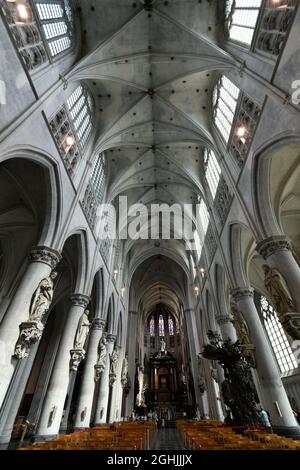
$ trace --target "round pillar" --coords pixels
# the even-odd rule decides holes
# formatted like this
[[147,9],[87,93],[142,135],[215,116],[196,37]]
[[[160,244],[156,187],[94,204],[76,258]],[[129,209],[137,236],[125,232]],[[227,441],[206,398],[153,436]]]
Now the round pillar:
[[78,325],[79,320],[87,306],[90,300],[88,296],[80,294],[73,294],[70,298],[71,305],[66,322],[56,357],[50,381],[46,395],[37,429],[37,433],[36,440],[41,439],[48,439],[58,434],[61,422],[65,400],[69,384],[70,370],[70,351],[73,347],[74,339]]
[[280,376],[278,367],[276,363],[267,338],[253,299],[253,289],[246,287],[244,288],[237,288],[233,289],[232,294],[236,302],[238,308],[242,313],[248,325],[251,338],[255,347],[255,353],[259,382],[262,389],[262,394],[266,401],[267,409],[269,411],[274,428],[278,432],[287,435],[300,435],[300,429],[295,418]]
[[33,294],[43,279],[49,277],[52,271],[60,260],[61,256],[58,252],[47,247],[43,246],[33,248],[30,254],[30,263],[10,304],[1,323],[0,332],[0,406],[2,406],[8,388],[18,361],[14,356],[15,346],[19,336],[19,325],[29,319],[29,311]]

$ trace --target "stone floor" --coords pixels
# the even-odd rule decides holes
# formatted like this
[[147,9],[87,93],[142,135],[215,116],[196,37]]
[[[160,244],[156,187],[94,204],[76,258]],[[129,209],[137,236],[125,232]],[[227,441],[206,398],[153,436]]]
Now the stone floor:
[[182,448],[179,443],[176,429],[172,428],[168,428],[166,429],[159,429],[157,435],[156,440],[154,446],[154,450],[181,450]]

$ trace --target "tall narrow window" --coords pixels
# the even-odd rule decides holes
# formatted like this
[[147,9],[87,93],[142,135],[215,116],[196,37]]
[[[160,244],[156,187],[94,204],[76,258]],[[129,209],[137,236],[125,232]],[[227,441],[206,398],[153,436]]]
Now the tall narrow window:
[[164,336],[164,320],[162,315],[160,315],[159,318],[159,335],[160,337]]
[[74,129],[76,133],[78,140],[82,147],[84,147],[88,140],[91,134],[92,130],[92,125],[93,105],[91,96],[86,87],[80,84],[67,101],[68,110],[73,122]]
[[151,317],[149,325],[150,332],[150,336],[153,337],[155,336],[155,322],[154,317]]
[[294,369],[298,367],[297,362],[289,344],[287,337],[281,324],[278,318],[277,312],[275,310],[265,297],[261,296],[260,301],[261,310],[263,315],[264,324],[272,346],[279,366],[282,373],[287,372]]
[[106,163],[104,154],[101,154],[97,159],[93,168],[91,176],[91,181],[93,185],[95,196],[99,203],[102,201],[104,195],[105,187],[106,164]]
[[198,257],[199,258],[200,258],[202,250],[202,245],[198,231],[199,230],[195,230],[194,233],[194,237],[195,249],[197,253]]
[[59,0],[55,1],[35,1],[36,8],[42,28],[45,39],[48,44],[51,56],[54,57],[68,49],[72,46],[72,11],[68,0]]
[[262,1],[263,0],[228,0],[226,7],[227,28],[230,39],[249,46],[251,45],[256,25]]
[[203,199],[201,199],[199,206],[199,212],[200,220],[203,232],[204,237],[205,236],[209,223],[209,215],[206,204],[205,203]]
[[170,315],[168,318],[168,325],[169,335],[172,336],[174,335],[174,323],[172,318],[171,317]]
[[211,150],[205,149],[204,156],[204,161],[206,178],[212,195],[213,200],[214,199],[216,194],[219,182],[220,181],[221,169],[218,162],[214,152]]
[[214,122],[220,133],[224,139],[226,143],[228,143],[230,135],[239,95],[239,88],[234,85],[227,77],[223,76],[219,79],[214,91],[213,96]]

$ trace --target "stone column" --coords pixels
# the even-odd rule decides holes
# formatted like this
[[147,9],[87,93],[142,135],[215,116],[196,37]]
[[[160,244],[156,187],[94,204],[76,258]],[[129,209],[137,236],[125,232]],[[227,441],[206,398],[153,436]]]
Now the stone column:
[[96,426],[107,422],[107,411],[109,398],[110,386],[109,374],[110,372],[110,355],[112,352],[114,347],[114,343],[116,339],[116,336],[110,334],[106,336],[108,341],[107,349],[107,353],[105,369],[102,373],[96,409],[95,422]]
[[95,386],[95,365],[97,361],[98,353],[98,346],[102,336],[105,324],[105,320],[97,318],[93,320],[89,339],[86,359],[80,391],[75,422],[75,429],[89,428],[90,424],[92,409]]
[[136,370],[136,350],[137,336],[138,312],[131,310],[128,316],[128,327],[127,331],[130,332],[129,336],[129,340],[127,345],[128,357],[128,374],[130,382],[130,389],[128,394],[125,399],[126,400],[125,413],[126,418],[131,415],[132,411],[135,407],[135,398],[136,398],[134,394]]
[[292,249],[291,244],[287,237],[283,236],[274,236],[268,238],[265,240],[258,243],[256,249],[272,268],[276,269],[281,273],[285,280],[289,289],[297,311],[300,312],[300,268],[292,253]]
[[2,321],[0,329],[0,404],[1,407],[14,372],[18,359],[14,358],[14,349],[19,336],[19,325],[29,319],[29,311],[32,297],[42,279],[47,278],[60,260],[61,256],[58,252],[47,247],[43,246],[33,248],[30,254],[30,263],[10,304]]
[[80,294],[72,294],[70,298],[71,303],[71,307],[69,311],[55,361],[52,374],[37,429],[37,434],[36,439],[50,438],[58,434],[61,422],[65,400],[69,384],[70,370],[70,351],[73,347],[74,339],[78,325],[79,320],[88,304],[90,300],[88,296]]
[[223,340],[225,340],[229,338],[233,343],[237,341],[237,336],[236,331],[232,322],[232,317],[229,315],[224,315],[220,316],[216,316],[216,320],[220,328]]
[[243,288],[237,288],[233,289],[232,294],[236,302],[238,310],[241,311],[248,325],[251,337],[255,347],[255,354],[259,381],[262,388],[262,394],[266,401],[267,409],[270,413],[272,422],[274,426],[275,431],[287,435],[300,435],[300,429],[294,416],[280,376],[279,370],[274,358],[272,351],[262,324],[257,311],[253,298],[253,290],[248,287]]
[[110,383],[111,389],[111,394],[110,407],[108,420],[110,424],[114,422],[117,421],[117,410],[119,413],[119,407],[117,402],[117,398],[119,395],[119,391],[121,387],[121,368],[123,360],[123,358],[120,353],[120,349],[118,349],[119,356],[118,363],[118,367],[116,376],[115,381]]
[[187,328],[188,341],[188,345],[190,350],[191,362],[191,366],[194,382],[194,388],[196,401],[196,405],[200,407],[201,411],[203,411],[205,406],[203,402],[203,397],[200,391],[198,381],[198,371],[197,354],[200,352],[199,347],[199,340],[196,336],[197,332],[195,317],[195,312],[193,308],[187,308],[184,312]]

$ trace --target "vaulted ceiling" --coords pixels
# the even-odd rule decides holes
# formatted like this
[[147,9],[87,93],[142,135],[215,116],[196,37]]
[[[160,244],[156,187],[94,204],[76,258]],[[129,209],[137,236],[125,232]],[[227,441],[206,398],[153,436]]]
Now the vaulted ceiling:
[[[128,204],[143,203],[191,204],[196,202],[198,195],[203,193],[203,147],[215,147],[211,129],[211,97],[216,75],[226,68],[234,66],[235,62],[218,44],[222,43],[223,20],[222,9],[223,1],[197,0],[144,1],[120,0],[86,0],[80,3],[80,14],[83,42],[83,57],[74,70],[73,80],[86,80],[94,94],[97,112],[95,146],[99,153],[106,150],[109,172],[108,200],[115,202],[120,195],[128,196]],[[157,241],[127,242],[127,252],[133,266],[133,259],[146,250],[153,254],[160,253],[163,245],[168,252],[185,256],[181,240]]]

